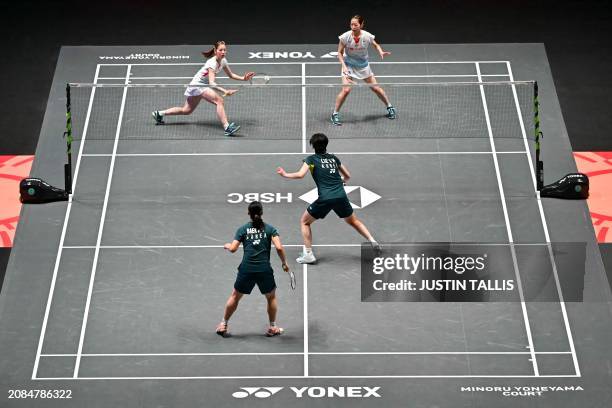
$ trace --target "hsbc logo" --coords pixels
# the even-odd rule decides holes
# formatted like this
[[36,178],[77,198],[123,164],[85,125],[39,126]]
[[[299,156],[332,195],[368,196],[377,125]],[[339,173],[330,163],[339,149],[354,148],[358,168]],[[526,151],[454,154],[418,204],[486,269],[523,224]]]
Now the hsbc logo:
[[[295,398],[369,398],[371,397],[378,398],[382,397],[379,393],[380,387],[348,387],[344,386],[336,387],[329,386],[327,387],[289,387],[288,389],[294,394]],[[283,387],[241,387],[239,391],[233,393],[232,397],[241,399],[251,397],[263,399],[271,397],[285,388]]]
[[[344,186],[344,190],[351,201],[351,205],[353,209],[361,209],[370,205],[381,198],[381,196],[361,186]],[[316,201],[318,197],[318,192],[317,188],[315,188],[298,197],[300,199],[310,204]],[[355,204],[352,200],[358,201],[360,204]]]

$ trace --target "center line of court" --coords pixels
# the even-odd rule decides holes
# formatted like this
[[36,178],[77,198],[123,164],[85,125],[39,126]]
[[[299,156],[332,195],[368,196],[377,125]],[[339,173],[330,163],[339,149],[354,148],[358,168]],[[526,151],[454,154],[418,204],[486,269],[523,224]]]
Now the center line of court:
[[303,299],[304,318],[303,316],[304,324],[304,377],[309,377],[309,367],[308,330],[308,304],[307,281],[307,264],[303,264]]
[[[305,154],[306,152],[306,94],[306,87],[302,86],[302,144],[302,153]],[[301,71],[301,81],[303,85],[306,85],[306,64],[302,62]]]

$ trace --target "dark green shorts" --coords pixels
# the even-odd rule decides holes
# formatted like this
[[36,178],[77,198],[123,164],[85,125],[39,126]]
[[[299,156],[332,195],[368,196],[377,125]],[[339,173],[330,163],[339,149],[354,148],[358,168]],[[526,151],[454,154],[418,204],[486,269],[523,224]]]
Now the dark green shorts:
[[234,287],[237,291],[243,294],[250,294],[255,286],[257,285],[261,293],[265,294],[269,293],[276,288],[276,285],[272,268],[266,272],[248,272],[239,267],[237,276]]
[[310,205],[307,209],[308,213],[312,216],[317,219],[321,219],[325,218],[328,213],[332,210],[341,218],[347,218],[353,214],[353,209],[347,197],[344,197],[327,200],[322,200],[318,199]]

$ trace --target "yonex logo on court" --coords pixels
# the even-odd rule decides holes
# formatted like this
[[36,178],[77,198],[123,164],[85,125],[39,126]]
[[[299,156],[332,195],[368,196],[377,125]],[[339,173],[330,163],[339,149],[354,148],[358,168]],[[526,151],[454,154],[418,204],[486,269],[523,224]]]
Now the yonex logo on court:
[[[382,397],[379,393],[381,387],[344,387],[346,386],[334,387],[330,386],[326,387],[316,387],[289,387],[296,398],[369,398],[371,397],[378,398]],[[285,387],[240,387],[241,391],[237,391],[232,394],[233,397],[241,399],[251,397],[251,396],[262,399],[271,397],[283,389]]]
[[[313,53],[309,51],[305,52],[295,51],[288,52],[288,51],[277,51],[273,52],[249,52],[249,59],[298,59],[313,58],[317,58]],[[321,58],[337,58],[337,51],[333,51],[324,54],[319,57]]]
[[[345,186],[344,189],[347,195],[349,195],[349,199],[352,199],[351,193],[358,189],[359,197],[359,204],[356,204],[351,201],[351,206],[355,209],[361,209],[366,207],[370,205],[381,198],[379,195],[363,187],[359,186]],[[299,198],[304,201],[310,204],[317,200],[318,196],[317,188],[315,188],[300,196]]]
[[275,52],[249,52],[249,59],[292,59],[317,58],[309,51],[305,52],[293,51],[290,52],[286,51],[281,52],[277,51]]
[[238,399],[246,398],[250,396],[253,396],[257,398],[268,398],[277,393],[285,387],[241,387],[241,391],[234,392],[232,395],[235,398],[240,398]]

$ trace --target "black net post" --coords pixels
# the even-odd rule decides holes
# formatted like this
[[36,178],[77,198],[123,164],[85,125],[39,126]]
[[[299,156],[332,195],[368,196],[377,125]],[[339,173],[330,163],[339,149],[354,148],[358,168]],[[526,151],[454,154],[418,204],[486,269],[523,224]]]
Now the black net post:
[[536,185],[538,192],[542,189],[544,185],[543,168],[543,163],[541,159],[541,141],[543,138],[543,134],[540,130],[539,105],[539,98],[538,85],[537,80],[534,84],[534,121],[535,143],[535,150],[536,172]]
[[68,194],[72,194],[72,145],[73,139],[72,132],[71,109],[71,103],[70,86],[68,83],[66,86],[66,129],[64,133],[64,136],[66,140],[67,148],[67,162],[64,166],[65,186],[65,190]]

